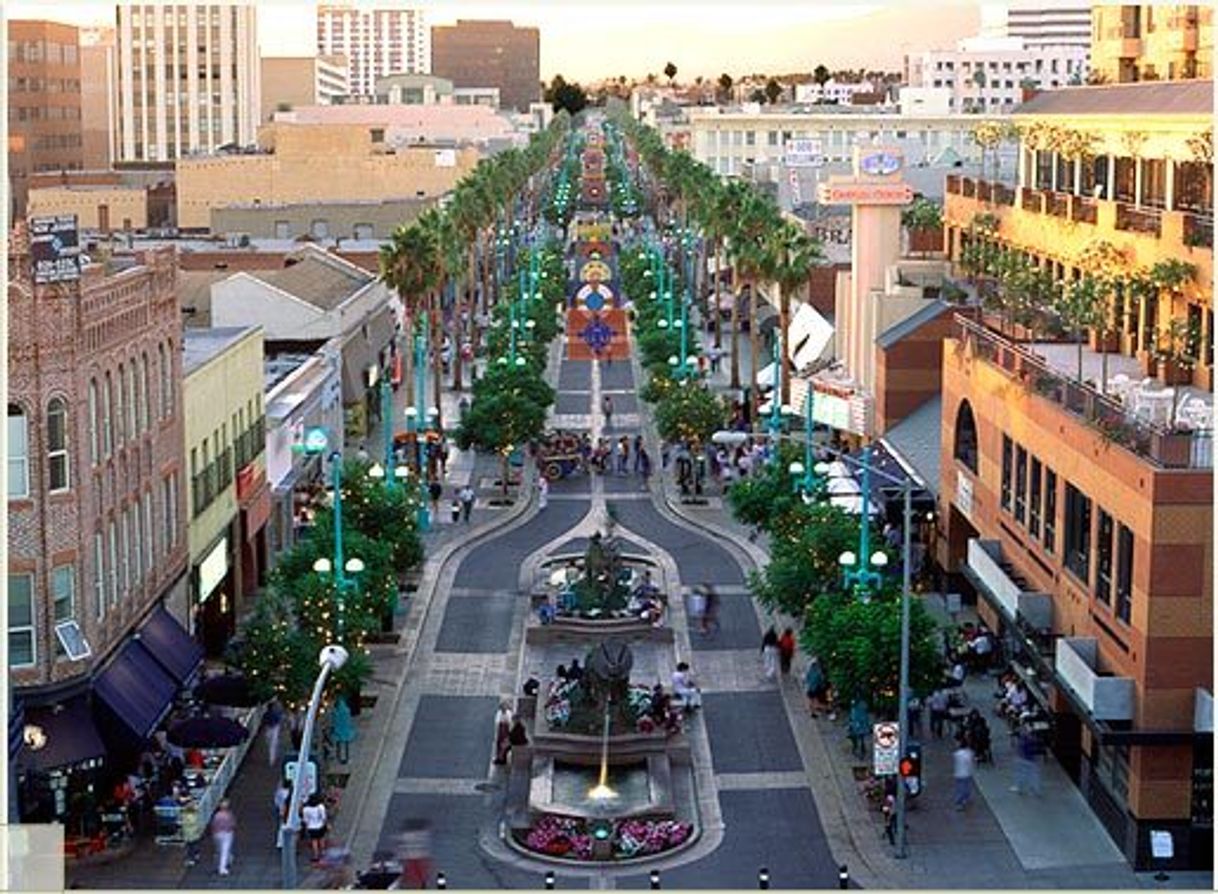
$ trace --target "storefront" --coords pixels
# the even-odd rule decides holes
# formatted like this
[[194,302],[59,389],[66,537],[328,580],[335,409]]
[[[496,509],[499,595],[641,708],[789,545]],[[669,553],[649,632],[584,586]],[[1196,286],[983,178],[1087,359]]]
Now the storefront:
[[240,519],[240,578],[239,590],[242,598],[252,597],[260,586],[264,585],[268,568],[266,528],[271,512],[271,492],[265,472],[254,462],[237,472],[236,489]]
[[191,568],[192,618],[194,636],[209,656],[220,656],[236,627],[231,532],[238,525],[229,525],[226,531],[204,551],[202,559]]
[[14,797],[22,821],[40,823],[57,822],[64,825],[66,837],[87,836],[93,833],[98,822],[97,812],[105,796],[104,784],[107,750],[94,722],[88,694],[82,693],[56,704],[25,709],[17,733],[21,738],[21,747],[15,756],[16,784]]

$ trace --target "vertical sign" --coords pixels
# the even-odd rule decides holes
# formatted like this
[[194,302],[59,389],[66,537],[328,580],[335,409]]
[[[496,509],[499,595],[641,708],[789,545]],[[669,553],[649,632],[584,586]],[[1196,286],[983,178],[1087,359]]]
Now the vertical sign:
[[78,280],[80,275],[77,217],[73,215],[58,215],[31,218],[29,223],[31,252],[33,267],[33,279],[36,284],[43,284]]

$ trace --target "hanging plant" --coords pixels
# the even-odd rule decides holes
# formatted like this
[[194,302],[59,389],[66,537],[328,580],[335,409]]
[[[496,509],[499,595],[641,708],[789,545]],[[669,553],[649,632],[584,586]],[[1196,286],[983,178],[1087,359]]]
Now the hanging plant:
[[1213,160],[1213,136],[1211,131],[1206,130],[1197,133],[1189,137],[1186,142],[1194,160],[1207,165],[1212,164]]
[[1149,278],[1155,287],[1175,292],[1179,291],[1183,285],[1193,280],[1196,274],[1196,265],[1176,259],[1167,259],[1155,263],[1148,271]]

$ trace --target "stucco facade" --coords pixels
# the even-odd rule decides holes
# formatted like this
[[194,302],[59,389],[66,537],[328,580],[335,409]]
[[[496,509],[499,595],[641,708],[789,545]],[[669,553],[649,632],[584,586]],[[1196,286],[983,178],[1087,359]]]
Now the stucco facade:
[[63,186],[32,188],[29,192],[28,207],[30,216],[42,216],[75,214],[81,229],[108,232],[112,230],[145,229],[148,225],[148,191],[144,187],[110,186]]

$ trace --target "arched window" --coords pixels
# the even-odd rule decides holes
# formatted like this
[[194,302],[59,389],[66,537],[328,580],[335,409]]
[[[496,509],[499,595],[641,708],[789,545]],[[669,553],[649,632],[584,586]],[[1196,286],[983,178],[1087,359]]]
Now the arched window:
[[137,414],[138,371],[133,357],[128,366],[127,371],[123,378],[124,390],[124,399],[127,411],[126,422],[127,436],[133,440],[138,436]]
[[165,345],[161,343],[158,347],[159,359],[159,392],[158,419],[163,420],[168,417],[169,384],[169,375]]
[[21,499],[29,496],[28,420],[22,408],[16,404],[8,403],[7,435],[8,443],[8,480],[7,495],[9,499]]
[[115,389],[113,422],[115,439],[115,445],[120,446],[124,443],[126,426],[125,403],[125,396],[127,375],[124,365],[120,364],[118,368],[114,383]]
[[953,453],[954,458],[961,462],[975,474],[978,474],[978,441],[975,420],[969,401],[965,400],[959,404],[954,429],[955,435]]
[[172,338],[168,343],[166,355],[165,392],[166,408],[166,418],[171,417],[175,411],[173,385],[173,363],[175,347]]
[[141,399],[139,411],[140,427],[141,431],[148,431],[151,415],[151,395],[148,370],[148,361],[147,352],[141,354],[139,370]]
[[63,398],[55,397],[50,400],[47,411],[47,446],[49,485],[49,491],[53,493],[66,490],[70,487],[69,474],[69,459],[67,426],[68,422],[67,404]]
[[91,379],[89,384],[88,397],[90,457],[93,466],[100,461],[99,440],[99,423],[98,388],[96,379]]

